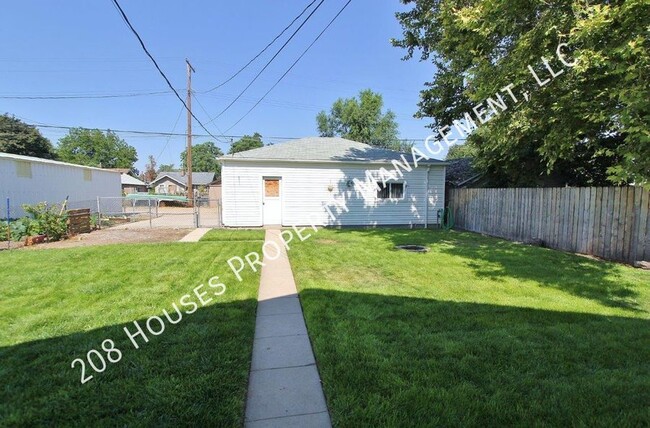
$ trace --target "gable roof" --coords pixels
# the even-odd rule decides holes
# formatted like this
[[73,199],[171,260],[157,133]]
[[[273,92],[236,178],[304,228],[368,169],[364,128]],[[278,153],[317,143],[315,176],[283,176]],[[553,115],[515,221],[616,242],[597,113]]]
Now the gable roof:
[[24,161],[47,164],[59,165],[64,166],[81,168],[112,173],[120,173],[118,171],[111,169],[95,167],[64,162],[41,158],[36,157],[13,154],[10,153],[0,152],[0,158],[7,159],[11,159],[19,161]]
[[[157,182],[166,177],[184,186],[187,186],[187,175],[179,172],[162,172],[164,173],[159,173],[155,180],[154,180],[149,184],[153,185]],[[216,173],[208,172],[193,172],[192,175],[192,186],[206,185],[210,184],[214,179]]]
[[[219,159],[223,161],[233,160],[242,161],[248,160],[267,161],[321,162],[338,162],[389,163],[394,160],[401,160],[401,155],[405,156],[408,161],[412,158],[412,154],[376,147],[346,139],[337,137],[308,137],[278,144],[250,150],[220,157]],[[420,164],[445,164],[441,161],[433,159],[419,161]]]
[[121,173],[121,183],[122,185],[141,186],[146,186],[146,183],[145,183],[137,178],[125,173]]

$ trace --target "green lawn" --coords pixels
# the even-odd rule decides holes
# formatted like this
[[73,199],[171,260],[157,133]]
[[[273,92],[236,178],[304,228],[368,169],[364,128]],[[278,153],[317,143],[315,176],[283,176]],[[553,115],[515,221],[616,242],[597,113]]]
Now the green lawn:
[[[641,426],[650,424],[650,272],[540,248],[525,246],[468,233],[433,231],[377,230],[355,231],[322,230],[289,252],[310,334],[334,424],[338,426],[490,426],[513,425],[566,426]],[[425,255],[394,250],[394,245],[409,243],[425,244],[432,250]]]
[[212,229],[201,238],[201,241],[209,241],[213,242],[226,241],[264,241],[266,231],[262,229]]
[[[191,244],[117,245],[58,250],[0,252],[0,367],[0,425],[151,426],[189,425],[236,426],[242,424],[255,323],[256,296],[260,278],[249,271],[244,273],[244,282],[237,283],[226,264],[228,258],[260,250],[262,243],[238,239],[233,235],[231,240]],[[94,373],[86,362],[87,374],[95,375],[92,380],[82,385],[80,366],[70,367],[74,358],[83,358],[90,349],[99,349],[104,339],[113,339],[123,358],[100,373]],[[163,315],[164,309],[176,320],[172,302],[180,306],[179,299],[201,284],[210,293],[202,298],[213,300],[203,307],[195,296],[189,298],[201,308],[186,315],[174,326]],[[125,326],[135,332],[135,319],[145,329],[146,320],[153,315],[159,316],[167,323],[164,332],[157,336],[150,334],[148,344],[139,339],[140,349],[135,349],[123,330]],[[216,297],[208,286],[208,279],[217,274],[227,287],[225,294]]]

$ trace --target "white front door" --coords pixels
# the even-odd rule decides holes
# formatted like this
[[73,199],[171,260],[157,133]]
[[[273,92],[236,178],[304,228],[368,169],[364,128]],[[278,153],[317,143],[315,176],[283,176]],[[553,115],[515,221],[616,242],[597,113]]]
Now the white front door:
[[281,225],[282,223],[281,188],[281,178],[264,178],[264,184],[263,209],[264,225]]

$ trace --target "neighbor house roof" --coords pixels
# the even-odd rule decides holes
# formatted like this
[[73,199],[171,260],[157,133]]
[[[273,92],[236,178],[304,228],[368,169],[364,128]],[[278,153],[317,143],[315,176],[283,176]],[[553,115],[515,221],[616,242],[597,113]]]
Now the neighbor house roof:
[[[221,157],[220,160],[236,160],[241,161],[248,160],[271,161],[320,162],[358,162],[389,163],[394,160],[401,160],[403,154],[409,162],[412,158],[412,153],[406,153],[380,148],[338,137],[309,137],[241,152]],[[422,164],[444,164],[437,159],[418,161]]]
[[47,159],[29,156],[19,155],[8,153],[0,152],[0,158],[11,159],[22,161],[34,162],[48,164],[67,166],[101,171],[114,173],[118,173],[120,172],[110,169],[81,165]]
[[137,178],[125,173],[121,173],[121,184],[123,185],[136,186],[146,186],[146,183],[145,183]]
[[[165,172],[163,173],[159,173],[155,180],[151,182],[151,185],[155,185],[159,181],[166,177],[184,186],[188,185],[187,184],[187,175],[179,172]],[[192,186],[209,185],[214,179],[216,173],[208,172],[193,172],[192,175]]]
[[476,171],[472,165],[473,159],[468,157],[460,158],[449,160],[446,170],[446,181],[451,184],[457,187],[463,187],[475,183],[481,179],[482,174]]

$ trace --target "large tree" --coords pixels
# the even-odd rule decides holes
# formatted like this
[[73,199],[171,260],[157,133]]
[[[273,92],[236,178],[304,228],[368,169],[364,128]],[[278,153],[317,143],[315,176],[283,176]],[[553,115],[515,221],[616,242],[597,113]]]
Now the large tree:
[[126,168],[134,170],[134,165],[137,160],[137,154],[136,149],[128,144],[116,134],[110,130],[106,132],[96,129],[91,129],[75,128],[70,130],[68,134],[59,140],[58,153],[60,159],[67,162],[83,165],[106,168]]
[[354,97],[346,99],[340,98],[335,101],[329,113],[322,111],[317,115],[318,131],[322,137],[331,137],[338,136],[379,147],[394,148],[399,146],[398,131],[398,126],[393,112],[389,110],[383,113],[383,96],[368,89],[360,92],[358,98]]
[[467,158],[472,158],[476,157],[476,151],[474,147],[468,144],[457,144],[450,147],[445,159],[447,160]]
[[[468,143],[477,150],[475,165],[503,185],[532,184],[543,175],[562,175],[568,184],[585,185],[632,182],[647,183],[650,176],[650,40],[646,34],[650,25],[650,3],[646,0],[585,1],[581,0],[401,0],[412,9],[396,14],[405,31],[402,39],[393,41],[393,45],[407,49],[407,59],[419,51],[421,60],[430,60],[435,66],[434,78],[422,92],[417,116],[433,118],[432,127],[439,129],[467,116],[478,105],[499,94],[511,105],[494,116],[470,135]],[[546,79],[551,77],[542,56],[556,75],[547,84]],[[504,88],[509,85],[514,99]]]
[[0,152],[50,159],[56,159],[56,154],[53,145],[34,127],[25,123],[18,119],[7,114],[0,115]]
[[[203,143],[192,146],[192,168],[193,172],[213,172],[219,176],[220,171],[220,165],[216,158],[223,156],[223,152],[212,142],[208,141]],[[186,158],[186,149],[181,154],[181,161],[182,167],[185,171],[187,169]]]
[[230,148],[228,153],[231,154],[262,147],[265,145],[262,141],[262,135],[256,132],[252,136],[248,135],[245,135],[237,141],[232,144]]

